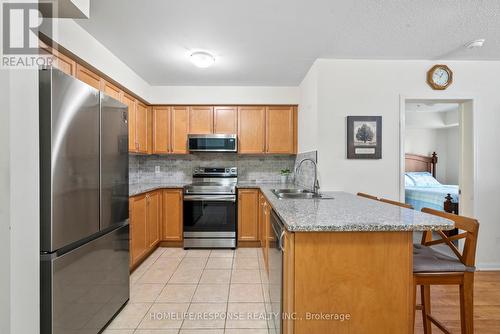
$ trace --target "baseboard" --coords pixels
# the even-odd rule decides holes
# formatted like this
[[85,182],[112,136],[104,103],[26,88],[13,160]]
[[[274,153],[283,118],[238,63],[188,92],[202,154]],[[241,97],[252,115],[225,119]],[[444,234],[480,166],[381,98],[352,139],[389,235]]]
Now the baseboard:
[[478,271],[500,271],[500,263],[489,263],[485,264],[477,264],[476,267]]
[[174,247],[178,248],[183,247],[183,241],[160,241],[159,246],[162,247]]

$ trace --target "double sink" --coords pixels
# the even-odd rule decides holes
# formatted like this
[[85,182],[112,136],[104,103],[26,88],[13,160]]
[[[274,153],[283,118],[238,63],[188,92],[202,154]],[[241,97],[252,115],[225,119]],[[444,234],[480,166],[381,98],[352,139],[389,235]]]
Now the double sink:
[[328,196],[308,190],[299,188],[295,188],[297,189],[273,189],[271,190],[272,192],[277,198],[282,199],[333,199],[333,197]]

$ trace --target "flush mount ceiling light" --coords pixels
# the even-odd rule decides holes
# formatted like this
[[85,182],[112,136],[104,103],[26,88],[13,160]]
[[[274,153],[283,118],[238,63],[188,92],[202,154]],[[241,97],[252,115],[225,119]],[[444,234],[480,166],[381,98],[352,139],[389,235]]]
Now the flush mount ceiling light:
[[215,57],[211,54],[207,52],[199,51],[191,54],[190,57],[191,62],[196,66],[200,68],[207,68],[211,66],[215,63]]
[[468,49],[480,48],[484,45],[485,41],[485,39],[476,39],[478,40],[474,40],[466,44],[465,47]]

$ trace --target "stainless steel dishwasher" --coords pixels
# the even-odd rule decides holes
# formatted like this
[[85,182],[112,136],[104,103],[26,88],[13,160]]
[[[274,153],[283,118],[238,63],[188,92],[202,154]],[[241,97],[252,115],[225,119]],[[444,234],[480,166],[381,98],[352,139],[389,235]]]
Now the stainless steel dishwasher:
[[281,334],[282,314],[282,291],[283,273],[282,275],[283,267],[283,253],[285,229],[282,222],[272,209],[270,219],[270,223],[273,232],[271,235],[272,240],[270,240],[268,260],[269,270],[269,293],[272,315],[273,313],[273,320],[271,324],[273,328],[270,329],[270,333]]

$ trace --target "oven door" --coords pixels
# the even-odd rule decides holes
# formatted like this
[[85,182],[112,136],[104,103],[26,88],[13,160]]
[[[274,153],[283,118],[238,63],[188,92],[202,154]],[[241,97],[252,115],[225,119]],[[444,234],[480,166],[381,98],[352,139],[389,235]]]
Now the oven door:
[[[231,232],[230,234],[235,236],[236,228],[236,195],[184,195],[183,219],[184,223],[184,233],[185,237],[194,236],[201,232]],[[229,237],[229,233],[225,234]]]
[[237,139],[236,135],[214,134],[208,135],[188,135],[188,145],[189,151],[194,152],[237,152]]

